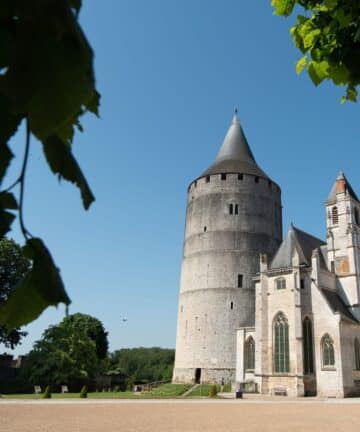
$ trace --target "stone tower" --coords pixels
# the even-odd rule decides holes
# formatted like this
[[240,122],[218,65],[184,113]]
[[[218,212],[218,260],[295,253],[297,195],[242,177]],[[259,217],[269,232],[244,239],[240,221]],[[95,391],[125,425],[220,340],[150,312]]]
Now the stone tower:
[[258,166],[248,144],[236,112],[214,163],[199,177],[191,183],[188,189],[188,196],[178,315],[175,367],[173,375],[173,382],[209,382],[234,381],[236,362],[236,329],[241,326],[254,326],[255,295],[253,277],[259,270],[259,254],[266,254],[271,258],[281,243],[282,231],[281,189]]
[[326,203],[327,217],[327,230],[328,260],[331,271],[335,273],[338,278],[338,291],[354,316],[360,320],[360,202],[358,198],[344,174],[340,172],[331,191]]

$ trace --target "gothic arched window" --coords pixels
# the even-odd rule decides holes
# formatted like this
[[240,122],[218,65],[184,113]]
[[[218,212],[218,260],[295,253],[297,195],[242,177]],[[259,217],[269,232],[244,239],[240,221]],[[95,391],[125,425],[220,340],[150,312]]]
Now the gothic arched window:
[[254,339],[250,336],[246,341],[245,343],[244,350],[244,361],[245,371],[251,371],[255,369],[255,343]]
[[334,224],[338,224],[338,209],[336,206],[332,208],[332,223]]
[[354,344],[355,358],[355,370],[360,370],[360,343],[358,338],[355,338]]
[[313,340],[312,323],[310,319],[306,317],[303,322],[303,348],[304,370],[304,374],[310,374],[314,372],[313,349]]
[[284,314],[281,312],[276,315],[276,316],[273,322],[273,356],[274,372],[281,373],[288,373],[290,368],[289,365],[289,329],[288,322]]
[[323,367],[330,367],[335,365],[334,343],[330,336],[326,334],[322,337],[321,343],[322,361]]

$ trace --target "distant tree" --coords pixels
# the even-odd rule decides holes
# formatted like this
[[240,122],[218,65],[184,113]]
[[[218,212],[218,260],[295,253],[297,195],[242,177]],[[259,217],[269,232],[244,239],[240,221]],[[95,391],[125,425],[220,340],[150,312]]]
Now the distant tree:
[[22,376],[22,378],[31,384],[46,384],[57,386],[61,384],[84,383],[95,377],[99,370],[101,363],[101,358],[98,354],[98,350],[102,356],[107,346],[107,334],[104,330],[100,321],[88,315],[76,314],[73,316],[66,317],[59,325],[49,327],[44,333],[42,337],[39,341],[35,342],[33,350],[29,353]]
[[296,68],[297,74],[306,69],[313,83],[317,86],[324,80],[331,80],[335,85],[346,86],[346,91],[341,102],[348,100],[356,103],[358,94],[357,89],[360,83],[360,1],[356,0],[272,0],[272,4],[277,15],[288,16],[293,13],[295,6],[303,7],[305,13],[297,16],[297,24],[289,29],[295,45],[304,54],[297,63]]
[[[16,285],[20,282],[30,269],[30,262],[22,253],[21,247],[12,240],[4,238],[0,240],[0,304],[6,301]],[[18,327],[9,332],[4,326],[0,326],[0,343],[12,349],[20,343],[22,337],[23,337],[28,333],[21,331]]]
[[68,316],[62,321],[61,326],[69,326],[70,328],[77,329],[84,332],[95,344],[97,357],[100,359],[105,359],[107,355],[108,349],[108,337],[107,339],[108,332],[106,332],[103,325],[101,321],[89,315],[80,313],[76,313]]
[[139,347],[141,348],[121,349],[114,352],[110,356],[113,369],[122,369],[132,382],[150,382],[167,380],[171,379],[173,369],[175,353],[174,349],[166,349],[157,347],[147,348]]

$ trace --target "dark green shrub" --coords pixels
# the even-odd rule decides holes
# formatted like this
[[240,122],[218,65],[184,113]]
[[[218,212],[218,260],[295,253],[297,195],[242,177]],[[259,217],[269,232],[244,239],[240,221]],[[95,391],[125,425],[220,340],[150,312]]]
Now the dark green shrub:
[[80,398],[87,398],[87,387],[88,386],[84,385],[81,390],[80,394]]
[[43,394],[43,398],[50,398],[52,397],[51,394],[50,386],[48,386],[45,388],[45,392]]
[[209,395],[207,396],[211,397],[215,397],[216,396],[218,392],[218,388],[217,385],[213,384],[215,385],[211,385],[209,391]]
[[133,377],[129,377],[127,381],[126,388],[127,391],[133,391],[134,384],[134,380]]

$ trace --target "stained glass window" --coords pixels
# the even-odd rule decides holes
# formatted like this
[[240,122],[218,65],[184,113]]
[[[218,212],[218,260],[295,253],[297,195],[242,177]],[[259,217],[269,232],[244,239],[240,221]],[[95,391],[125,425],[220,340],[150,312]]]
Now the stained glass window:
[[254,370],[255,368],[255,342],[254,340],[251,336],[246,340],[245,345],[244,355],[245,365],[245,371]]
[[334,366],[335,364],[334,346],[333,341],[330,336],[328,334],[324,335],[321,342],[323,361],[323,366],[326,367],[330,366]]
[[312,321],[308,318],[305,318],[303,322],[303,345],[304,367],[304,374],[310,374],[314,372],[313,349]]
[[274,371],[280,373],[288,373],[290,369],[289,364],[289,328],[287,319],[283,313],[278,313],[274,320],[273,326],[274,344],[273,350],[274,356]]

